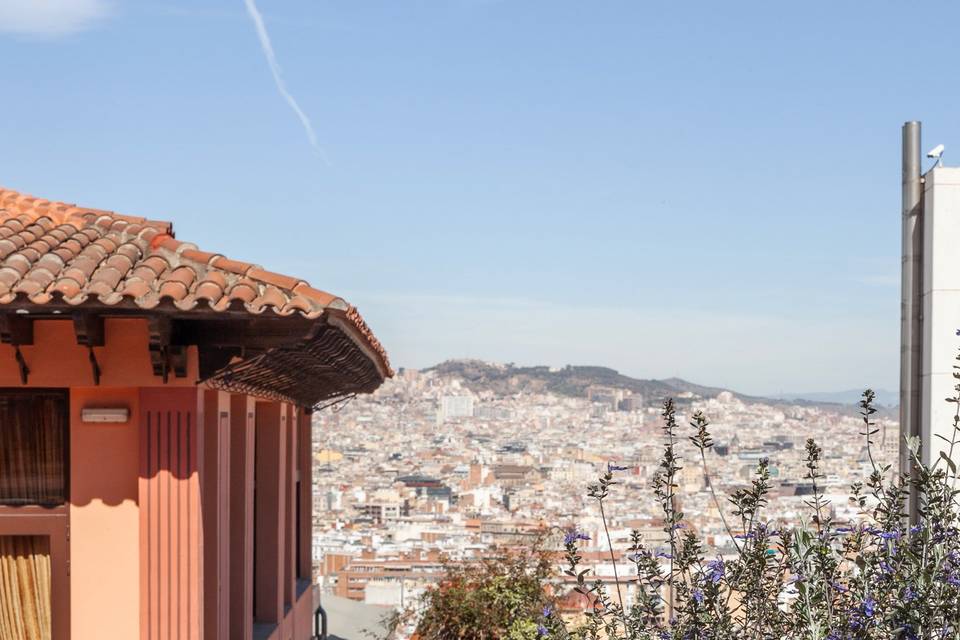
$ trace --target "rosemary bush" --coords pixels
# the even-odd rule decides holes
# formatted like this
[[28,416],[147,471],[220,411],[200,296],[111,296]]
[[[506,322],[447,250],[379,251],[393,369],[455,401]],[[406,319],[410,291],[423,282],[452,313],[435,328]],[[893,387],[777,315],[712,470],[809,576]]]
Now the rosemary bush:
[[[951,401],[957,407],[949,449],[933,466],[924,466],[918,457],[919,441],[906,441],[913,463],[908,477],[873,461],[874,393],[867,389],[860,403],[864,437],[872,469],[865,482],[853,484],[851,498],[862,516],[855,523],[842,526],[832,520],[822,489],[821,448],[812,438],[806,441],[806,479],[812,486],[808,519],[785,527],[764,520],[764,510],[772,487],[767,460],[760,460],[750,485],[730,495],[735,521],[723,523],[735,543],[736,553],[730,557],[709,557],[696,535],[684,526],[684,514],[677,509],[677,474],[682,469],[675,445],[685,435],[693,444],[709,481],[706,452],[713,445],[706,416],[698,412],[692,416],[689,433],[681,433],[672,399],[663,405],[664,449],[653,486],[669,540],[669,553],[655,554],[634,530],[628,557],[636,569],[634,603],[623,603],[624,582],[615,570],[613,583],[591,581],[578,550],[586,536],[574,529],[565,535],[565,574],[577,580],[576,590],[590,603],[584,620],[571,626],[548,608],[540,618],[537,633],[540,637],[564,639],[670,640],[787,638],[801,640],[960,638],[960,522],[958,518],[957,467],[951,458],[960,432],[960,383]],[[596,501],[606,530],[605,501],[617,485],[616,473],[625,469],[611,465],[587,493]],[[906,502],[912,487],[916,492],[919,516],[912,524],[908,518]],[[610,558],[616,568],[616,554],[610,545]],[[712,497],[723,516],[716,493]]]

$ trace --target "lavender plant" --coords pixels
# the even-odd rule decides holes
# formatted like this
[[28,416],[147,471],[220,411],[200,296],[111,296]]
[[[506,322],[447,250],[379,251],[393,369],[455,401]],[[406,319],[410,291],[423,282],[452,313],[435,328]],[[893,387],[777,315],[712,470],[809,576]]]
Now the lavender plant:
[[[565,574],[576,580],[576,589],[588,604],[583,620],[565,623],[552,609],[545,611],[537,629],[539,637],[581,640],[694,640],[755,639],[838,640],[960,638],[960,515],[957,484],[958,470],[952,456],[960,434],[960,367],[955,367],[955,395],[946,400],[956,406],[951,438],[943,438],[947,449],[933,465],[922,464],[916,439],[906,442],[912,462],[909,475],[876,463],[874,456],[874,391],[864,391],[860,404],[863,437],[871,470],[866,482],[852,485],[850,499],[860,515],[853,523],[837,523],[823,491],[822,448],[811,438],[805,444],[806,480],[811,488],[805,519],[788,525],[768,521],[764,515],[772,487],[768,460],[759,460],[750,485],[737,490],[728,498],[735,519],[728,523],[710,479],[706,453],[713,445],[706,416],[698,412],[691,417],[689,438],[695,447],[710,492],[736,550],[727,557],[709,557],[677,506],[678,474],[683,468],[676,446],[682,437],[672,399],[663,405],[664,450],[651,487],[662,515],[667,539],[660,554],[646,545],[639,531],[632,531],[627,559],[635,569],[630,578],[622,578],[608,530],[607,500],[618,485],[617,473],[625,469],[611,464],[587,493],[598,504],[611,562],[616,567],[612,584],[590,578],[579,549],[586,536],[576,529],[565,535]],[[911,523],[906,506],[911,487],[916,497],[916,515]],[[623,600],[627,582],[632,582],[633,602]]]

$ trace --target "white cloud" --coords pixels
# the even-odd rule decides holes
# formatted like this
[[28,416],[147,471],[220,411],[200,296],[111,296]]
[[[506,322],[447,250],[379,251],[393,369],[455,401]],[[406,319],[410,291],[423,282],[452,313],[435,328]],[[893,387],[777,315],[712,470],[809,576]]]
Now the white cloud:
[[50,36],[58,36],[73,33],[88,28],[111,13],[111,4],[106,0],[0,0],[0,31],[27,35]]

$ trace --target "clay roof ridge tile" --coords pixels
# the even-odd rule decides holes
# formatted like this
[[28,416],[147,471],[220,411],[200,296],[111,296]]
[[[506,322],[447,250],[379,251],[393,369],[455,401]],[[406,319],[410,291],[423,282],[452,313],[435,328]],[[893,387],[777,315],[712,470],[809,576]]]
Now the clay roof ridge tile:
[[203,251],[195,247],[191,248],[189,247],[181,251],[181,258],[189,260],[200,264],[204,267],[210,267],[215,260],[224,257],[220,254]]
[[227,258],[223,255],[210,260],[210,266],[239,276],[245,276],[253,269],[260,269],[259,265],[244,262]]
[[136,234],[138,238],[147,242],[149,249],[149,244],[151,240],[155,237],[161,233],[155,227],[145,226]]

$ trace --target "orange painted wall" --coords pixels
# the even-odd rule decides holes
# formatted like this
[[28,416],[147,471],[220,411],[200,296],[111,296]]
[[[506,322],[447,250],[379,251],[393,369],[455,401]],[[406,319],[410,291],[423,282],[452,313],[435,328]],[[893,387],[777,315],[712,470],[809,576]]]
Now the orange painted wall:
[[[139,636],[139,571],[140,555],[138,493],[139,438],[137,421],[139,391],[135,388],[72,388],[70,394],[71,466],[70,470],[71,624],[71,640],[117,640],[135,638]],[[80,421],[81,408],[91,407],[124,406],[130,409],[131,420],[124,424],[85,424]]]
[[[70,556],[71,640],[129,640],[140,635],[140,536],[138,496],[139,470],[139,387],[163,386],[162,378],[153,375],[149,357],[146,319],[106,319],[106,346],[94,348],[101,370],[101,385],[94,386],[88,350],[77,344],[71,319],[59,320],[41,320],[34,322],[34,345],[20,348],[30,372],[27,387],[70,388]],[[126,424],[82,424],[79,414],[84,407],[127,406],[131,416]],[[22,387],[12,345],[0,344],[0,387]],[[188,351],[188,377],[178,378],[171,375],[167,386],[194,386],[197,376],[196,349]]]
[[139,477],[140,524],[140,597],[141,627],[139,637],[143,640],[198,640],[202,638],[203,568],[202,500],[199,475],[203,452],[203,414],[202,391],[196,388],[145,388],[140,390],[140,460]]
[[[145,443],[150,442],[145,410],[169,412],[177,405],[200,400],[202,392],[196,385],[198,372],[196,348],[188,349],[188,376],[178,379],[171,373],[167,385],[151,372],[146,319],[106,319],[106,346],[94,349],[101,371],[101,386],[94,386],[88,349],[77,344],[71,319],[39,320],[34,323],[34,345],[20,348],[30,372],[27,387],[70,388],[70,640],[135,640],[139,638],[199,638],[202,621],[201,496],[196,455],[202,451],[202,403],[191,405],[194,443],[185,446],[193,454],[177,474],[159,467],[143,470]],[[295,439],[292,427],[298,417],[284,405],[269,403],[274,411],[270,432],[274,442],[270,482],[275,492],[269,503],[278,516],[271,526],[276,546],[270,551],[274,582],[271,592],[277,603],[269,618],[278,623],[270,638],[308,638],[316,595],[313,587],[295,596],[293,549],[285,551],[280,543],[292,544],[296,534],[285,519],[293,513],[293,474],[299,445],[307,448],[303,464],[309,464],[309,439]],[[183,541],[183,553],[166,553],[185,567],[168,574],[159,564],[166,560],[161,516],[168,518]],[[130,417],[126,423],[92,424],[81,422],[81,409],[95,407],[126,407]],[[0,343],[0,387],[22,387],[13,346]],[[303,549],[309,554],[309,470],[303,479],[305,483]],[[159,594],[171,593],[178,584],[176,610],[164,611]],[[231,566],[238,576],[251,574],[253,557],[248,557],[243,570]],[[175,617],[176,626],[167,629],[162,620]],[[171,489],[180,497],[172,503]]]
[[[179,378],[170,373],[168,384],[164,385],[161,377],[153,375],[148,348],[149,333],[146,319],[134,319],[114,318],[105,320],[105,346],[93,348],[102,370],[100,387],[161,386],[194,386],[198,376],[197,352],[195,346],[188,349],[187,377]],[[77,344],[72,322],[68,317],[63,320],[39,320],[34,322],[34,345],[20,348],[30,372],[27,387],[57,387],[94,386],[87,348]],[[22,387],[16,362],[14,346],[0,343],[0,387]]]

